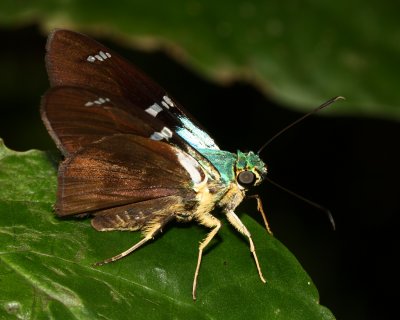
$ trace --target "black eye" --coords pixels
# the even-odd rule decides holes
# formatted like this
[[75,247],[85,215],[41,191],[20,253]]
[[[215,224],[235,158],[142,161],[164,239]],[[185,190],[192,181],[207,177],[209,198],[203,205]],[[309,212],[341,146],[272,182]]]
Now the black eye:
[[253,172],[249,171],[244,171],[240,172],[237,178],[238,182],[242,185],[246,186],[251,185],[253,185],[256,179],[255,175]]

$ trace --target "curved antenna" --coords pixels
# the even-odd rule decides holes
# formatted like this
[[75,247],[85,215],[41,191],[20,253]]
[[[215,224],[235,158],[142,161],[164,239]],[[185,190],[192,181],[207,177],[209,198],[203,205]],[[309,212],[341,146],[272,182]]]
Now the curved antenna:
[[332,226],[333,230],[336,230],[336,227],[335,222],[330,210],[306,198],[284,187],[267,177],[265,177],[265,181],[266,180],[273,185],[278,188],[301,200],[316,208],[321,210],[321,211],[325,212]]
[[261,146],[257,152],[258,155],[262,152],[264,148],[268,145],[280,135],[306,118],[320,110],[330,105],[338,100],[345,100],[345,98],[341,96],[337,96],[327,101],[315,109],[309,112],[290,124],[282,129]]

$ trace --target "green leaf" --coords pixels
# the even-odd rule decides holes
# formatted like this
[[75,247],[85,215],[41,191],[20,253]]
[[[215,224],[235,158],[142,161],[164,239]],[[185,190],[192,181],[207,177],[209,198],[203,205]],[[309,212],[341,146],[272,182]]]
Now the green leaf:
[[92,267],[93,263],[100,261],[124,250],[140,239],[140,233],[122,232],[97,232],[90,225],[88,219],[63,220],[56,218],[52,210],[56,188],[56,162],[53,156],[40,151],[16,152],[7,149],[0,139],[0,318],[14,319],[122,319],[129,315],[137,319],[291,319],[334,319],[330,311],[318,304],[318,293],[311,280],[291,253],[276,239],[268,235],[263,227],[246,215],[240,215],[252,234],[267,283],[263,284],[259,278],[246,241],[225,223],[218,237],[206,252],[200,272],[197,301],[192,301],[191,290],[199,243],[208,231],[194,224],[174,224],[153,242],[120,261],[100,267]]
[[167,47],[177,57],[211,78],[227,81],[234,79],[248,79],[281,104],[305,110],[315,107],[332,96],[343,95],[349,100],[332,108],[326,112],[382,116],[400,119],[400,92],[397,87],[400,58],[398,7],[396,2],[386,2],[384,6],[359,0],[316,1],[266,1],[262,0],[246,1],[205,1],[191,0],[187,1],[171,0],[166,2],[130,0],[110,2],[102,0],[69,1],[59,0],[45,0],[27,1],[1,0],[0,5],[0,24],[7,26],[38,22],[48,30],[54,27],[65,27],[86,32],[93,35],[103,33],[146,47]]

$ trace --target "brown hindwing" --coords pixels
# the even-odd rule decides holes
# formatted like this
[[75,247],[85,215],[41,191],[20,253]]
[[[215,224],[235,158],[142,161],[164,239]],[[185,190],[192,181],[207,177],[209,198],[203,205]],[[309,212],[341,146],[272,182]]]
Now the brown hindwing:
[[[62,163],[59,170],[59,184],[57,196],[56,213],[60,216],[78,215],[84,213],[98,215],[102,212],[117,212],[121,214],[129,208],[134,208],[133,204],[138,203],[139,212],[145,212],[140,206],[145,206],[145,201],[163,199],[177,199],[168,197],[175,196],[189,203],[195,201],[196,197],[191,176],[181,164],[176,153],[182,152],[167,143],[152,140],[133,135],[120,134],[107,137],[90,145],[74,154]],[[206,176],[201,168],[197,167],[198,174],[203,180]],[[151,214],[147,210],[146,214]]]

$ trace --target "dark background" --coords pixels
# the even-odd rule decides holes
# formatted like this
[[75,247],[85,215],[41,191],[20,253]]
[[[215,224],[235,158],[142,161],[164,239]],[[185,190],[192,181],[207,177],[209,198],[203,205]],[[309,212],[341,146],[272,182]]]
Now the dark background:
[[[331,309],[338,319],[383,319],[390,314],[395,305],[395,281],[398,269],[395,263],[395,227],[395,215],[400,212],[399,187],[400,175],[399,171],[400,159],[399,149],[400,127],[398,122],[377,119],[326,116],[322,111],[289,131],[269,145],[262,155],[270,170],[270,177],[280,184],[331,209],[338,229],[333,232],[324,213],[266,183],[256,191],[261,195],[274,235],[292,251],[315,282],[321,297],[321,303]],[[230,151],[243,150],[256,150],[274,134],[301,115],[271,101],[249,84],[236,82],[228,86],[221,86],[206,81],[160,52],[146,53],[119,47],[102,39],[97,39],[111,47],[137,65],[157,81],[189,110],[207,128],[222,148]],[[41,121],[39,114],[40,97],[48,87],[44,61],[45,36],[34,26],[18,29],[0,29],[1,48],[0,53],[1,86],[0,91],[0,136],[9,148],[22,151],[30,149],[56,150]],[[251,199],[242,210],[256,214],[256,208]]]

